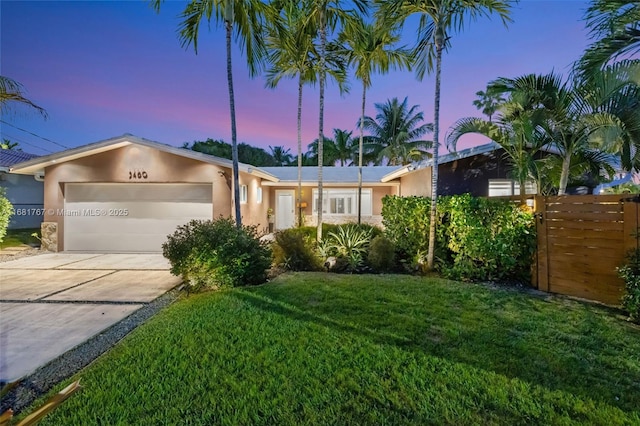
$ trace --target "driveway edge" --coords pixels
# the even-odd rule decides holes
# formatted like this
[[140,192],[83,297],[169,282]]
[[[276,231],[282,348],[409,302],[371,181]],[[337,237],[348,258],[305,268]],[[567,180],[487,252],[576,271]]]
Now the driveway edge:
[[81,344],[59,356],[38,369],[31,374],[20,379],[19,384],[4,396],[0,402],[0,414],[10,408],[17,414],[30,405],[38,398],[50,391],[54,386],[72,376],[88,365],[110,349],[132,331],[160,311],[174,302],[179,297],[179,290],[173,289],[137,310],[130,315],[108,328],[97,334]]

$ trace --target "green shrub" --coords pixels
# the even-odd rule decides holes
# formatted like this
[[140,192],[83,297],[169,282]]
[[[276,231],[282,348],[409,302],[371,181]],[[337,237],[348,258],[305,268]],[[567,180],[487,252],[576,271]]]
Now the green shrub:
[[618,268],[618,273],[625,283],[625,292],[622,301],[622,308],[627,311],[631,320],[638,322],[640,321],[640,250],[636,249],[627,255],[626,264]]
[[299,228],[286,229],[275,234],[275,241],[272,247],[274,265],[281,266],[288,270],[299,271],[309,271],[320,270],[322,267],[322,261],[318,256],[315,249],[315,239],[308,236],[304,231]]
[[[413,197],[385,196],[383,200],[382,216],[383,216],[384,233],[395,245],[398,259],[410,271],[424,269],[428,250],[428,241],[430,218],[430,210],[431,200],[425,197],[411,196]],[[442,246],[441,241],[437,246]]]
[[515,281],[529,282],[531,264],[536,247],[535,223],[531,212],[505,200],[477,197],[465,195],[442,197],[438,205],[440,217],[445,219],[440,225],[449,251],[449,260],[441,272],[447,277],[459,280],[486,281]]
[[0,187],[0,242],[2,242],[6,234],[8,227],[10,217],[14,214],[14,210],[13,206],[6,197],[5,189]]
[[162,246],[164,256],[171,262],[171,272],[176,275],[180,275],[196,289],[207,287],[214,288],[258,284],[266,281],[266,271],[271,265],[271,252],[267,245],[259,240],[256,227],[250,226],[237,227],[232,219],[220,218],[213,221],[193,220],[177,229]]
[[378,272],[390,272],[394,270],[396,265],[395,250],[395,246],[392,241],[383,235],[379,235],[372,239],[369,247],[368,262],[373,269]]
[[[372,238],[383,234],[383,230],[379,227],[372,225],[363,223],[359,225],[355,223],[337,224],[323,223],[322,227],[323,231],[323,238],[327,236],[331,233],[335,233],[338,232],[339,228],[343,226],[350,225],[358,227],[367,230],[371,232]],[[317,236],[317,227],[313,226],[306,226],[302,227],[296,228],[315,241]]]
[[[440,197],[437,205],[436,265],[443,275],[451,279],[481,281],[500,281],[511,280],[528,281],[532,260],[536,245],[535,224],[531,212],[505,200],[472,197],[468,194],[454,196]],[[385,235],[395,244],[399,260],[407,263],[414,270],[423,264],[428,251],[428,243],[430,212],[430,200],[423,197],[404,197],[388,196],[383,198],[383,222],[385,226]]]

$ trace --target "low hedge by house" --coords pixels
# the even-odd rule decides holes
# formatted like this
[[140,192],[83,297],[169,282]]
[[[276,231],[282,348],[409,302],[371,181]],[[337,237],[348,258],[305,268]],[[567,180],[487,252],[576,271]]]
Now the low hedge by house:
[[[461,280],[486,281],[501,281],[510,280],[527,281],[536,244],[535,225],[531,212],[505,200],[475,197],[463,195],[440,197],[437,208],[437,236],[435,257],[439,271],[446,277]],[[386,196],[383,200],[383,221],[386,236],[395,243],[399,258],[407,264],[415,268],[424,263],[428,250],[428,243],[430,212],[430,199],[423,197],[408,197]]]

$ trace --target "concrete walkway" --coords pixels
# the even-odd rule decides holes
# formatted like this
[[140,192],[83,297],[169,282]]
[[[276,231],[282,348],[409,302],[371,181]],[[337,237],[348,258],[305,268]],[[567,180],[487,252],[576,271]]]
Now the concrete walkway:
[[17,260],[0,263],[0,381],[5,383],[17,380],[128,316],[135,311],[163,294],[180,283],[180,278],[170,275],[168,262],[160,254],[106,254],[84,253],[56,253],[25,257]]

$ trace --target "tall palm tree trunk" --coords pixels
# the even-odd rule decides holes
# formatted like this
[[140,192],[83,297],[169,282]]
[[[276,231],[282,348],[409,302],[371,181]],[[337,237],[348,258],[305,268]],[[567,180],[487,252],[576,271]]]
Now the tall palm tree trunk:
[[437,29],[437,33],[435,38],[436,50],[435,98],[434,117],[433,163],[432,168],[430,226],[429,233],[429,245],[427,257],[427,268],[432,271],[434,264],[434,258],[436,231],[438,184],[439,138],[440,93],[441,91],[441,73],[442,53],[444,40],[444,36],[441,29]]
[[322,228],[323,198],[323,145],[324,137],[323,130],[324,108],[325,64],[326,42],[326,23],[323,13],[321,17],[320,34],[320,54],[319,99],[319,128],[318,151],[318,201],[317,206],[318,212],[317,241],[322,241]]
[[363,144],[364,122],[365,117],[366,95],[366,85],[363,81],[363,90],[361,110],[360,131],[359,141],[358,176],[358,218],[357,223],[361,225],[361,214],[362,210],[361,206],[362,200],[362,178],[363,156]]
[[304,224],[302,209],[301,205],[302,199],[302,136],[301,132],[302,120],[302,106],[303,84],[303,78],[302,73],[300,73],[298,87],[298,99],[297,122],[297,145],[298,151],[297,155],[298,175],[297,205],[298,213],[298,226],[303,226]]
[[231,122],[232,152],[232,161],[233,189],[234,193],[233,198],[235,213],[235,221],[238,228],[242,227],[242,222],[240,205],[239,186],[239,172],[236,123],[235,106],[232,71],[231,41],[232,35],[232,24],[230,20],[225,21],[226,33],[227,73]]
[[564,158],[562,163],[562,167],[559,185],[558,195],[566,195],[566,190],[568,183],[570,164],[570,160],[571,154],[567,153]]

